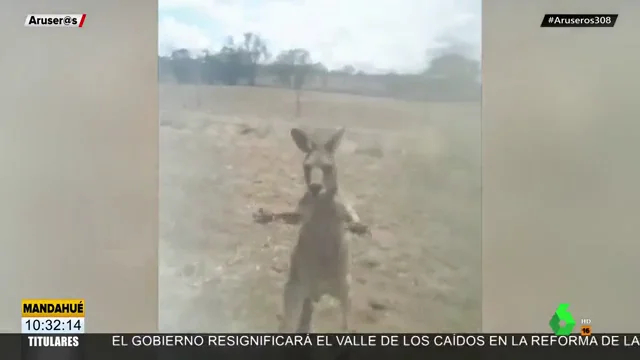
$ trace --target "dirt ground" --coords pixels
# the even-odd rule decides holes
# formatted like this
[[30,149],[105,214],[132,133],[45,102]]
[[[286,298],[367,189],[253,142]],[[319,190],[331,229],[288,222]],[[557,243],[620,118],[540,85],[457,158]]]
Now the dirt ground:
[[[296,240],[296,226],[276,223],[264,225],[253,223],[251,214],[260,207],[272,210],[290,209],[304,191],[300,154],[289,136],[290,127],[323,128],[348,128],[337,157],[341,190],[353,204],[363,221],[371,227],[372,237],[354,236],[352,240],[354,286],[351,328],[359,332],[446,332],[480,331],[481,324],[480,104],[413,103],[349,95],[305,92],[301,118],[293,118],[294,95],[290,90],[237,87],[205,87],[165,85],[160,88],[160,329],[173,331],[262,332],[275,331],[290,252]],[[327,297],[316,307],[314,331],[330,332],[339,330],[339,308]]]

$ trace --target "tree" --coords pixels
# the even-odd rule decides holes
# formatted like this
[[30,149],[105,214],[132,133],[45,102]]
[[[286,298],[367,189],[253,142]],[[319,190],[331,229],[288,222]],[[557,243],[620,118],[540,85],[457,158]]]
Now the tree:
[[296,96],[296,102],[295,113],[296,117],[299,117],[301,113],[301,106],[300,99],[302,94],[302,90],[308,75],[312,69],[312,64],[310,54],[307,50],[301,48],[297,48],[281,52],[277,57],[273,67],[279,82],[283,85],[294,89]]
[[479,100],[481,92],[479,80],[480,76],[480,66],[479,62],[457,54],[444,54],[432,60],[429,67],[425,72],[425,74],[429,90],[428,96],[431,100],[440,101],[453,100],[453,99],[465,101]]
[[244,69],[242,61],[242,53],[235,48],[230,46],[224,46],[217,55],[220,66],[219,73],[222,80],[226,85],[234,86],[238,84],[240,78],[242,78]]
[[195,60],[191,57],[191,53],[186,49],[180,49],[173,51],[170,57],[171,61],[171,66],[177,82],[181,84],[192,83],[196,80],[197,71],[196,66],[197,66]]
[[265,43],[260,36],[247,31],[244,35],[244,40],[242,46],[238,49],[242,54],[243,62],[246,72],[245,74],[250,86],[255,86],[255,82],[257,73],[258,65],[260,61],[267,61],[271,56]]
[[312,65],[312,69],[311,71],[315,73],[318,78],[319,79],[320,79],[322,88],[326,89],[328,85],[329,73],[328,68],[323,64],[319,62]]
[[309,73],[311,69],[311,61],[310,54],[307,50],[301,49],[295,49],[294,52],[295,59],[294,68],[294,87],[296,95],[296,101],[295,116],[298,117],[301,115],[301,103],[300,101],[304,84]]
[[472,50],[471,46],[458,39],[451,37],[441,37],[440,42],[444,45],[431,51],[433,57],[424,73],[427,84],[427,96],[429,100],[438,101],[445,101],[458,100],[462,101],[479,100],[481,95],[480,80],[480,62],[471,58]]
[[476,61],[457,54],[444,54],[432,60],[429,67],[425,72],[425,74],[435,77],[446,78],[460,80],[475,80],[475,79],[479,73],[479,63]]
[[349,76],[354,75],[356,71],[355,67],[351,65],[345,65],[341,70],[343,73]]
[[349,78],[353,76],[356,72],[356,70],[354,66],[350,65],[344,65],[339,71],[340,75],[341,73],[342,81],[343,85],[345,85],[349,82]]
[[304,84],[305,76],[315,67],[312,65],[309,52],[304,49],[299,48],[283,51],[277,55],[276,59],[272,66],[274,73],[278,78],[279,82],[283,85],[294,89],[300,87]]
[[292,84],[292,79],[295,61],[295,57],[292,51],[288,50],[289,51],[283,51],[277,55],[274,63],[271,67],[275,76],[280,84],[289,88],[293,87]]

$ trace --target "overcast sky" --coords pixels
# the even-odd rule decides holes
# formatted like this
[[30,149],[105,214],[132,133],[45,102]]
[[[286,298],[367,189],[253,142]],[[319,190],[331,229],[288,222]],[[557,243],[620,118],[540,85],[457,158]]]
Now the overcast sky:
[[322,62],[332,70],[350,64],[363,71],[384,71],[393,70],[401,72],[423,70],[427,60],[427,50],[440,47],[439,39],[443,37],[455,37],[472,45],[471,55],[479,59],[481,36],[481,0],[239,0],[159,0],[159,51],[162,56],[177,48],[219,50],[229,34],[240,41],[243,33],[249,31],[259,34],[266,40],[271,52],[275,54],[282,50],[301,47],[310,50],[313,61]]

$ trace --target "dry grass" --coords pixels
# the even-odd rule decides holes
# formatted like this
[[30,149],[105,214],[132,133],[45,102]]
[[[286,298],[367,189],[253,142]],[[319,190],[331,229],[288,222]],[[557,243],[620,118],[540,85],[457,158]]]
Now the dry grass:
[[[275,210],[290,209],[302,193],[301,156],[287,133],[292,126],[331,128],[346,125],[347,133],[338,156],[340,183],[364,222],[372,226],[372,238],[360,237],[353,238],[354,301],[351,325],[360,332],[479,331],[481,315],[480,169],[480,104],[425,104],[338,94],[306,93],[303,98],[303,116],[299,119],[292,118],[294,95],[288,90],[233,87],[182,87],[173,85],[161,87],[161,304],[161,327],[173,330],[240,331],[275,331],[277,315],[280,311],[282,286],[286,276],[288,256],[296,238],[297,227],[281,224],[258,225],[251,221],[251,212],[260,207]],[[314,324],[317,331],[333,331],[339,328],[339,310],[327,300],[319,306]]]

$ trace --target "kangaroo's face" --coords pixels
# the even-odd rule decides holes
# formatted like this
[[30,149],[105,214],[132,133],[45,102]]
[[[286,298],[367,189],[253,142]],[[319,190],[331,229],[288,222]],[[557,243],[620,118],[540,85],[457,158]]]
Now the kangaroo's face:
[[303,166],[305,181],[308,190],[314,197],[322,194],[335,195],[338,189],[337,176],[337,169],[335,164],[334,155],[340,143],[345,130],[344,128],[340,128],[327,140],[323,142],[319,142],[311,138],[307,133],[299,129],[295,128],[291,130],[291,135],[296,145],[305,155]]

